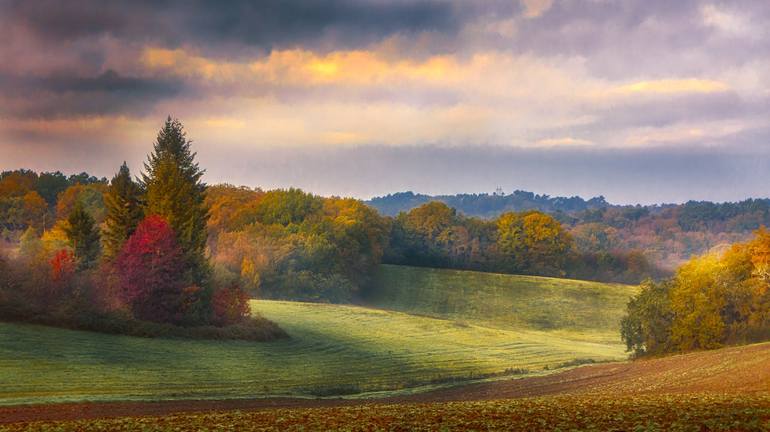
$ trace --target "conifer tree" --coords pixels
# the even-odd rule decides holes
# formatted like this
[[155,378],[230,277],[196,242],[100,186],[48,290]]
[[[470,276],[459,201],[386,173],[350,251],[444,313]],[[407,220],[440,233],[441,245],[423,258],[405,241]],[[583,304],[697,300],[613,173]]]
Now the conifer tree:
[[132,180],[128,166],[125,161],[116,175],[112,179],[104,199],[107,212],[105,220],[105,228],[103,234],[104,255],[108,260],[116,257],[125,242],[133,233],[143,217],[143,211],[141,205],[141,187]]
[[81,202],[78,201],[67,219],[68,225],[65,230],[71,245],[79,262],[79,268],[83,269],[91,267],[95,262],[98,257],[100,249],[100,236],[94,219],[84,208]]
[[186,272],[190,283],[205,285],[209,272],[205,254],[207,236],[206,225],[208,218],[208,210],[204,203],[206,185],[200,180],[204,173],[194,160],[196,154],[191,151],[191,141],[187,140],[182,124],[178,120],[168,117],[165,124],[158,134],[154,149],[145,165],[142,181],[145,191],[144,211],[146,215],[159,215],[169,222],[184,253]]

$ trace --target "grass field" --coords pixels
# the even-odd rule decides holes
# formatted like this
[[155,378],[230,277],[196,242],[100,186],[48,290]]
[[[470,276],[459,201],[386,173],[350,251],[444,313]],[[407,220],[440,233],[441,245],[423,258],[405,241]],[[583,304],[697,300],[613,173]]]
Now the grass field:
[[495,328],[510,329],[533,329],[545,331],[565,331],[571,333],[582,332],[586,334],[609,336],[608,343],[616,343],[618,339],[617,332],[629,298],[639,290],[636,286],[564,279],[402,266],[382,265],[376,275],[373,289],[366,292],[366,299],[376,307],[409,313],[458,320],[467,320],[476,324]]
[[[291,335],[291,339],[265,343],[222,341],[143,339],[26,325],[0,323],[0,404],[41,403],[86,400],[145,400],[347,395],[380,396],[442,386],[454,380],[466,380],[506,372],[535,374],[573,362],[588,359],[599,361],[626,357],[617,336],[617,319],[633,288],[564,280],[561,294],[558,280],[468,273],[465,287],[475,285],[485,294],[470,295],[474,308],[459,305],[463,300],[452,293],[445,310],[430,307],[440,295],[436,274],[444,273],[456,281],[463,275],[456,272],[387,267],[393,282],[388,289],[399,290],[415,281],[409,278],[397,284],[399,271],[411,277],[423,270],[435,280],[423,294],[429,298],[410,311],[421,315],[351,306],[253,300],[252,309],[277,323]],[[532,300],[532,291],[540,286],[548,295],[539,301]],[[544,326],[549,308],[560,311]],[[378,305],[395,308],[385,297]],[[527,307],[518,306],[515,297],[520,296]],[[505,310],[515,317],[506,320]],[[489,286],[487,278],[497,280]]]

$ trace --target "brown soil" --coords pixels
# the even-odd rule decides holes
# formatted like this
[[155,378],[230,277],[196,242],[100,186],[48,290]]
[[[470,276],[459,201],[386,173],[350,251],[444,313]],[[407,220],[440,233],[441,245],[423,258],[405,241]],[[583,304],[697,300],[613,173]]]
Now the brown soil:
[[638,361],[585,366],[545,376],[472,384],[413,395],[367,400],[321,399],[294,399],[288,398],[210,401],[206,400],[147,402],[73,403],[0,407],[0,424],[44,420],[67,420],[135,416],[159,416],[183,412],[271,409],[278,408],[313,408],[362,404],[403,403],[485,400],[571,394],[624,395],[694,393],[743,394],[770,394],[770,343],[760,344]]

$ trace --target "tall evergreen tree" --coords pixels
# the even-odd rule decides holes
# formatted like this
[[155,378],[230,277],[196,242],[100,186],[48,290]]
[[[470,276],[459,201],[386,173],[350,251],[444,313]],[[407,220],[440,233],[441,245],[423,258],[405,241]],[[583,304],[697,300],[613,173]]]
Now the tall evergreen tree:
[[204,202],[206,186],[201,180],[204,172],[194,160],[196,155],[191,150],[191,142],[186,137],[182,124],[176,119],[168,117],[156,140],[153,151],[145,165],[142,181],[145,191],[144,211],[146,215],[158,215],[167,220],[173,229],[184,252],[187,274],[189,282],[205,286],[209,272],[205,252],[207,236],[206,226],[209,215]]
[[69,225],[64,229],[79,261],[79,268],[83,269],[91,267],[95,262],[98,257],[100,249],[100,236],[94,219],[84,208],[81,202],[78,201],[67,219]]
[[103,234],[104,255],[108,260],[116,257],[125,242],[133,233],[143,217],[143,211],[141,205],[141,187],[132,180],[128,166],[125,161],[111,181],[110,186],[105,195],[104,200],[106,208],[105,228]]

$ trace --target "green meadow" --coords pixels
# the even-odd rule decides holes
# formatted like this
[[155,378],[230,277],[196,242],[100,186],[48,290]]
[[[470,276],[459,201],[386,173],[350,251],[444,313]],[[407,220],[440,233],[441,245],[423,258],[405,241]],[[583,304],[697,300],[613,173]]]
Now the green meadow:
[[91,400],[151,400],[245,398],[280,396],[318,397],[331,396],[361,397],[407,393],[465,381],[503,375],[540,374],[573,363],[624,359],[626,355],[618,335],[618,320],[634,287],[556,279],[385,266],[377,276],[377,291],[366,297],[370,307],[259,300],[252,301],[252,310],[278,323],[292,338],[273,342],[215,341],[135,338],[21,324],[0,323],[0,405]]

